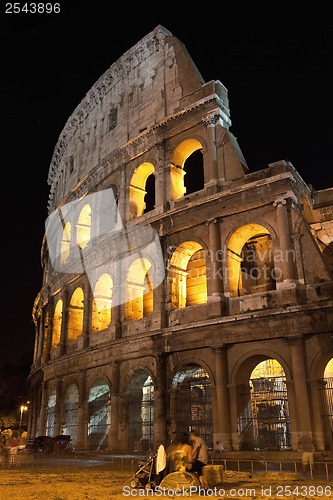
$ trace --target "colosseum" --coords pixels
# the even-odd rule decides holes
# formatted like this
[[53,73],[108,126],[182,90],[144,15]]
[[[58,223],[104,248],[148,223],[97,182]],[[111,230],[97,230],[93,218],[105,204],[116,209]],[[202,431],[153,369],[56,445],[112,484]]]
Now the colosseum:
[[48,174],[49,193],[48,214],[41,251],[43,281],[32,311],[36,334],[34,356],[28,381],[30,399],[29,436],[69,434],[76,450],[107,450],[114,453],[142,452],[174,439],[177,434],[196,429],[212,449],[218,439],[228,451],[266,450],[279,451],[296,450],[300,434],[311,434],[317,451],[332,450],[333,398],[333,189],[316,190],[306,183],[289,160],[280,159],[252,173],[232,132],[227,88],[218,80],[205,82],[183,43],[163,26],[158,26],[112,64],[87,93],[66,122],[54,150]]

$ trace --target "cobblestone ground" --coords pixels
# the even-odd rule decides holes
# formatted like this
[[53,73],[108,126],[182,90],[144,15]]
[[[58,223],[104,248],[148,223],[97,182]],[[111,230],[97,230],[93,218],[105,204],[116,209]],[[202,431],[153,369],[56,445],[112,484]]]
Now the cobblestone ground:
[[73,470],[67,468],[63,471],[58,468],[42,469],[4,468],[0,468],[0,499],[19,500],[121,500],[127,498],[138,498],[151,499],[168,498],[173,499],[190,497],[194,500],[204,497],[218,499],[254,499],[258,500],[287,498],[292,500],[301,498],[315,500],[333,498],[333,485],[331,481],[320,481],[307,478],[301,480],[283,481],[266,480],[262,477],[258,479],[252,478],[248,480],[234,481],[230,478],[215,488],[206,492],[200,491],[201,495],[193,491],[147,491],[143,489],[131,489],[129,485],[134,473],[110,471],[105,468],[92,468],[87,466]]

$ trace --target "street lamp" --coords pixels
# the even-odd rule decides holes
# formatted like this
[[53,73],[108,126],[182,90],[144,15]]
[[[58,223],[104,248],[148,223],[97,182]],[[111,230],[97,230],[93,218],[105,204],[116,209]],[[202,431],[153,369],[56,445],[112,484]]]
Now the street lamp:
[[20,407],[20,418],[19,429],[19,433],[21,433],[22,421],[23,417],[23,413],[28,410],[28,405],[27,407],[28,402],[27,404],[21,404]]

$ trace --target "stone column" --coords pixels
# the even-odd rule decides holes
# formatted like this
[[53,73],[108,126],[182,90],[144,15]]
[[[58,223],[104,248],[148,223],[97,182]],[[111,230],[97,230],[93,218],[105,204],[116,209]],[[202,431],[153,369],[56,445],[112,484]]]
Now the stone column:
[[238,420],[238,416],[237,405],[238,397],[237,386],[234,384],[230,385],[229,384],[230,400],[230,416],[231,438],[231,449],[235,451],[239,450],[239,443]]
[[215,110],[211,113],[203,120],[207,128],[207,155],[205,159],[205,187],[211,185],[216,185],[218,176],[217,160],[216,145],[216,135],[215,126],[219,118],[216,114],[218,110]]
[[209,254],[206,259],[207,275],[207,284],[208,302],[219,302],[220,306],[218,312],[221,315],[222,307],[223,280],[222,261],[221,240],[220,238],[219,223],[218,219],[215,218],[205,221],[209,231]]
[[111,416],[111,420],[109,429],[108,442],[108,449],[114,452],[119,450],[119,421],[120,401],[119,394],[120,372],[120,368],[119,363],[115,362],[111,364],[111,392],[110,396]]
[[45,435],[46,429],[46,416],[47,412],[48,392],[48,382],[44,381],[42,385],[42,394],[40,411],[39,418],[39,435]]
[[283,283],[289,283],[294,281],[294,263],[295,257],[293,249],[291,247],[291,242],[288,217],[287,204],[286,199],[281,198],[275,201],[273,205],[276,209],[276,215],[279,244],[279,249],[275,249],[274,262],[275,272],[276,274],[277,288],[279,288],[279,284]]
[[222,346],[214,349],[215,355],[216,388],[216,418],[214,424],[214,441],[219,440],[228,451],[231,447],[230,436],[231,431],[230,420],[230,405],[228,385],[228,365],[227,346]]
[[65,354],[66,350],[67,334],[68,327],[68,323],[69,305],[68,292],[67,288],[64,288],[62,292],[63,306],[62,316],[61,329],[59,347],[59,351],[60,355],[61,355]]
[[303,344],[303,337],[300,335],[296,335],[292,337],[288,337],[288,341],[290,348],[294,388],[295,406],[295,413],[297,429],[297,433],[293,438],[294,447],[302,433],[310,433],[312,429],[311,426],[311,420],[309,406],[309,398],[306,375],[307,371],[305,360],[305,356]]
[[78,403],[77,424],[77,434],[75,448],[78,450],[87,450],[87,443],[88,421],[88,409],[86,389],[86,373],[84,369],[79,372],[79,399]]
[[155,206],[157,207],[161,205],[164,207],[166,203],[167,199],[166,192],[166,172],[165,157],[165,153],[164,142],[160,142],[156,144],[157,155],[156,153],[156,162],[157,166],[155,170],[155,195],[156,193]]
[[167,431],[166,426],[166,411],[167,377],[167,362],[166,364],[167,356],[164,352],[156,356],[156,383],[154,389],[154,449],[158,448],[159,444],[166,444],[167,435],[166,434]]
[[62,428],[62,422],[63,414],[62,416],[63,407],[62,392],[62,388],[63,384],[62,379],[57,379],[56,382],[56,404],[55,413],[54,432],[54,436],[61,434]]
[[82,332],[78,339],[78,348],[85,348],[89,346],[89,341],[91,332],[92,312],[92,293],[89,281],[87,276],[85,276],[84,295],[84,308],[83,327]]

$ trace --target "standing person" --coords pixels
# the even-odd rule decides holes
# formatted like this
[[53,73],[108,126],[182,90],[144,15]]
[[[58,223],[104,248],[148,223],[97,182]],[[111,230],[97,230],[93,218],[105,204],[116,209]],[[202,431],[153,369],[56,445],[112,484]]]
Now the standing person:
[[307,468],[307,465],[309,465],[310,471],[312,473],[314,469],[313,467],[314,461],[314,445],[311,436],[306,434],[304,434],[300,437],[298,445],[299,448],[302,452],[302,458],[301,456],[303,473],[305,473]]
[[192,454],[192,465],[191,472],[197,472],[199,480],[202,487],[205,488],[205,483],[203,477],[203,467],[208,464],[208,452],[206,443],[202,437],[193,429],[190,433],[190,439],[192,443],[193,447]]
[[10,439],[9,458],[9,465],[14,466],[16,465],[16,458],[18,450],[19,442],[17,437],[16,434],[13,434],[11,440]]

